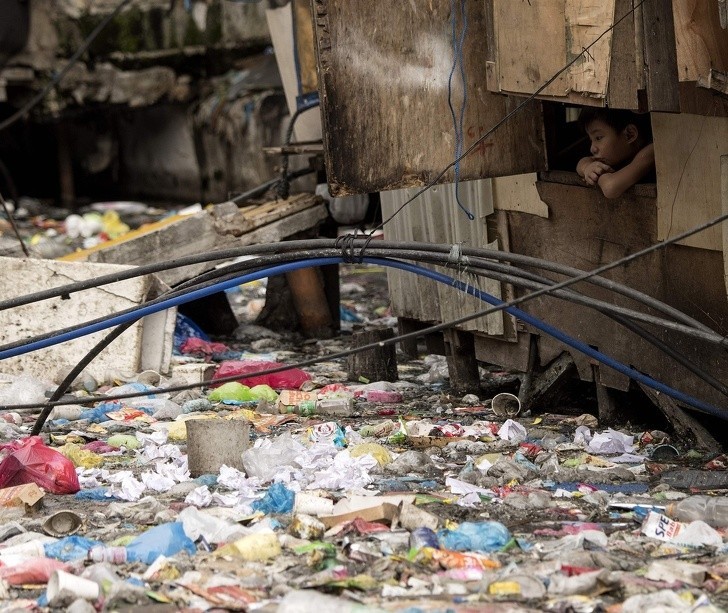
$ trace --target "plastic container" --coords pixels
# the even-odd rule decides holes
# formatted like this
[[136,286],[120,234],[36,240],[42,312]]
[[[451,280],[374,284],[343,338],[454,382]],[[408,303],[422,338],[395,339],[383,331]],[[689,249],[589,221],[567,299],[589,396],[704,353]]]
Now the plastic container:
[[667,505],[665,513],[668,517],[684,522],[688,522],[700,520],[715,528],[719,528],[728,527],[728,497],[715,497],[703,495],[695,495],[674,503]]

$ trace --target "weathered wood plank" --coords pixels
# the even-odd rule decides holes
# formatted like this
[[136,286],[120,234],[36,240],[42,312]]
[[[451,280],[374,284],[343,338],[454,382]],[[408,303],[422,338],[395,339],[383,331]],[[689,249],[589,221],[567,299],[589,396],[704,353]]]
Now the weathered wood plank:
[[632,0],[616,0],[614,14],[615,22],[627,14],[614,28],[612,32],[611,59],[607,96],[608,103],[611,108],[623,108],[636,110],[639,106],[637,93],[640,85],[637,68],[635,46],[635,21],[633,16],[628,14],[632,8]]
[[[332,195],[378,191],[425,184],[436,177],[454,159],[455,133],[448,103],[448,78],[453,64],[449,1],[375,3],[352,0],[314,0],[327,169]],[[481,144],[462,163],[460,176],[463,180],[537,171],[545,166],[540,105],[534,104],[512,118]],[[516,106],[517,102],[487,91],[485,71],[487,48],[484,4],[479,0],[465,0],[468,26],[463,55],[467,84],[467,97],[464,121],[464,148],[468,147]],[[458,79],[454,79],[454,106],[460,108],[463,91]],[[453,182],[454,172],[451,168],[441,180]]]
[[[673,236],[718,216],[721,212],[720,193],[720,155],[728,153],[728,118],[678,114],[653,113],[652,120],[654,138],[658,189],[657,197],[658,223],[658,241]],[[680,242],[682,244],[720,251],[722,247],[721,226],[715,226]]]
[[680,112],[680,105],[674,22],[672,8],[672,0],[651,0],[642,4],[644,39],[644,55],[647,85],[648,107],[650,111]]
[[[73,255],[73,259],[99,262],[140,265],[156,261],[165,261],[193,254],[215,251],[231,247],[278,241],[302,231],[315,227],[327,217],[325,206],[312,195],[308,207],[265,225],[259,224],[255,229],[239,236],[229,233],[222,234],[216,227],[216,220],[206,212],[180,218],[151,232],[138,234],[133,238],[97,251]],[[158,276],[166,283],[172,286],[212,268],[220,262],[211,262],[159,272]]]
[[708,76],[710,70],[728,71],[728,35],[720,22],[719,7],[717,2],[701,0],[672,0],[679,81],[697,81]]
[[714,452],[722,452],[722,446],[705,428],[690,415],[679,407],[671,398],[638,382],[640,388],[668,420],[673,427],[677,440],[688,441],[694,438],[699,448]]

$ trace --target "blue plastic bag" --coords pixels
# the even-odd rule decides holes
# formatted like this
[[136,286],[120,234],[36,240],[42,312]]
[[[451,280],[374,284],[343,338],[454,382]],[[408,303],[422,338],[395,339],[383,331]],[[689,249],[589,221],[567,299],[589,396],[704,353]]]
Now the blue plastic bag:
[[269,489],[263,498],[252,503],[252,509],[255,511],[260,511],[267,514],[272,513],[288,513],[292,511],[295,498],[295,493],[287,489],[283,484],[275,483]]
[[510,541],[511,535],[507,528],[501,523],[492,521],[484,522],[464,522],[454,530],[442,530],[438,532],[441,547],[448,550],[459,551],[492,552],[500,549]]
[[182,523],[172,522],[157,526],[141,534],[127,545],[127,560],[151,564],[159,555],[172,556],[184,550],[192,556],[196,553],[195,543],[185,534]]
[[179,312],[177,314],[173,340],[173,350],[176,355],[180,355],[182,346],[189,337],[196,337],[208,342],[211,340],[208,335],[204,333],[194,321]]
[[109,420],[107,413],[117,411],[122,409],[122,404],[118,402],[105,402],[98,405],[94,408],[83,411],[79,416],[79,420],[88,420],[92,423],[100,423]]
[[45,557],[52,558],[65,562],[86,558],[90,549],[94,547],[103,545],[101,542],[74,535],[44,545]]

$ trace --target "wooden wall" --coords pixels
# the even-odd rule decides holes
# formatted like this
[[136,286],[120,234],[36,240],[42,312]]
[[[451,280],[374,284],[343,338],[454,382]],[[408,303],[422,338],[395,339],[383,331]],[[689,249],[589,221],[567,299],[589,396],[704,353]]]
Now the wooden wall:
[[[328,180],[333,195],[385,190],[422,185],[434,179],[454,158],[455,134],[448,102],[448,79],[453,61],[449,0],[377,3],[354,0],[314,0],[319,71]],[[461,176],[463,180],[529,172],[544,168],[545,160],[540,104],[532,103],[527,110],[512,118],[473,151],[462,163]],[[467,77],[467,97],[464,124],[464,147],[468,147],[513,109],[520,101],[488,92],[485,79],[486,37],[485,8],[482,0],[465,0],[468,28],[464,46],[464,64]],[[459,109],[463,93],[459,80],[454,78],[454,105]],[[450,183],[455,177],[451,168],[441,179]]]

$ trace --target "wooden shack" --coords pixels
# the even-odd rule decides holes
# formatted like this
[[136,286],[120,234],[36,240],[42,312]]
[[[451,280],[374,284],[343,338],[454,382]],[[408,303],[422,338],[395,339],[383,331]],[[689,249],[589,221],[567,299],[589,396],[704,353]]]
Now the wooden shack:
[[[460,162],[461,191],[477,217],[471,223],[454,203],[449,185],[431,189],[384,227],[386,239],[488,245],[589,270],[676,235],[728,210],[728,11],[725,0],[528,0],[461,0],[455,40],[462,36],[463,77],[451,83],[458,106],[465,95],[463,130],[464,151],[508,114],[509,118]],[[448,80],[453,64],[453,28],[450,1],[375,3],[352,0],[312,0],[328,181],[333,194],[381,192],[385,219],[415,189],[432,182],[454,159],[455,133],[448,103]],[[728,329],[726,290],[726,231],[718,226],[604,275],[661,299],[723,334]],[[650,113],[656,156],[656,184],[638,184],[617,200],[607,200],[573,171],[579,148],[585,146],[574,119],[582,106],[606,106]],[[523,304],[523,309],[613,357],[706,402],[726,407],[726,397],[652,346],[595,311],[544,297]],[[445,337],[449,353],[465,333],[477,359],[525,371],[534,351],[543,370],[563,353],[566,347],[501,314]],[[392,272],[389,277],[394,309],[406,330],[456,316],[461,301],[426,286],[431,283]],[[651,331],[720,380],[728,363],[723,349],[662,330]],[[627,390],[629,378],[572,352],[579,378],[597,383],[606,412],[610,389]],[[586,294],[634,308],[630,300],[590,287]],[[506,297],[522,291],[494,283],[493,293]],[[438,181],[451,184],[455,179],[452,167]]]

